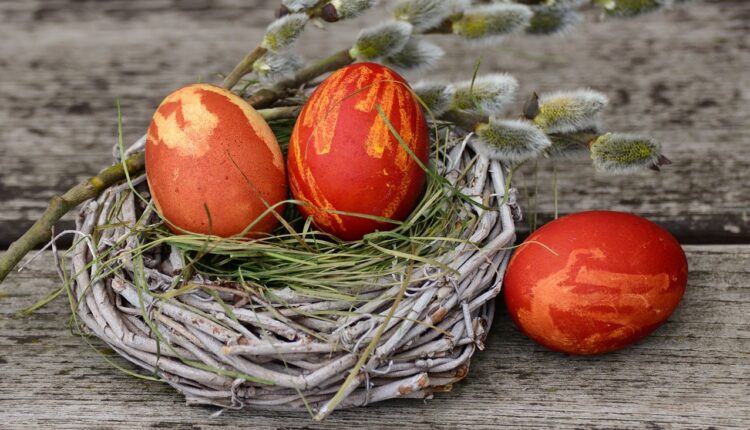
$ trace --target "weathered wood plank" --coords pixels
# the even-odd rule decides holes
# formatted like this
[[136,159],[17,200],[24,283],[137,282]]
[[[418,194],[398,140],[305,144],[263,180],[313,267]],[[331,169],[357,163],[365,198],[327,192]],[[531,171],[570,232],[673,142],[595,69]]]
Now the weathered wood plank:
[[[600,357],[572,357],[547,351],[528,340],[513,327],[507,315],[501,311],[495,322],[485,351],[476,355],[469,376],[450,393],[437,395],[432,401],[392,401],[355,411],[340,410],[322,425],[326,428],[372,427],[415,428],[535,428],[746,428],[750,420],[750,311],[750,246],[687,246],[690,270],[688,290],[679,309],[662,328],[645,340],[625,350]],[[0,422],[4,428],[222,428],[305,428],[313,426],[307,413],[258,409],[224,412],[219,418],[211,418],[212,408],[186,407],[181,398],[166,385],[136,380],[115,370],[80,338],[71,335],[66,326],[70,310],[65,299],[53,303],[28,319],[13,319],[13,313],[59,286],[49,253],[44,253],[27,271],[13,275],[0,288],[0,401]],[[116,356],[106,357],[132,371],[133,367]],[[102,344],[94,339],[93,344],[100,349]]]
[[[585,160],[559,165],[559,210],[563,213],[591,209],[615,208],[640,213],[666,226],[684,242],[750,242],[750,190],[744,185],[750,178],[750,134],[745,123],[750,111],[750,2],[736,1],[696,1],[636,20],[597,21],[592,15],[586,25],[564,37],[548,38],[514,37],[494,50],[465,49],[449,38],[438,39],[452,54],[436,71],[422,74],[429,77],[468,78],[477,59],[482,57],[482,71],[509,71],[523,83],[522,93],[589,86],[610,94],[613,102],[607,113],[611,129],[651,134],[664,141],[667,154],[676,162],[661,175],[646,174],[631,178],[611,178],[594,175]],[[39,216],[48,198],[110,162],[110,146],[116,141],[115,98],[122,102],[126,140],[132,141],[143,132],[156,105],[168,91],[197,79],[211,80],[214,73],[227,70],[260,37],[277,1],[203,0],[180,1],[154,0],[87,2],[69,0],[25,1],[0,2],[0,131],[0,248],[5,246]],[[319,56],[344,46],[362,24],[362,20],[310,31],[299,49],[310,57]],[[538,212],[543,219],[553,213],[550,163],[541,163]]]

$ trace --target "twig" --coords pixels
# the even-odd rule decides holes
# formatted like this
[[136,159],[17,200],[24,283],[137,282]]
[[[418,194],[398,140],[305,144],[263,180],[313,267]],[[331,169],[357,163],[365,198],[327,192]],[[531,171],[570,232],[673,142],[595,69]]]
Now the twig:
[[54,196],[50,201],[48,207],[40,219],[25,233],[17,240],[13,242],[5,253],[0,258],[0,281],[1,283],[27,253],[36,246],[50,239],[52,227],[61,217],[80,204],[90,199],[98,196],[101,192],[125,178],[126,174],[134,174],[144,168],[145,158],[143,153],[138,153],[127,159],[122,163],[115,164],[103,170],[98,174],[78,184],[62,195]]
[[384,321],[378,328],[373,339],[367,347],[355,365],[350,371],[348,376],[335,396],[320,409],[314,418],[317,421],[321,421],[333,411],[341,401],[351,393],[361,383],[364,378],[364,374],[360,374],[359,371],[372,354],[385,330],[389,321],[397,310],[406,290],[409,285],[409,280],[414,266],[410,265],[407,270],[406,276],[398,294],[395,298]]
[[456,125],[467,131],[475,131],[476,127],[481,124],[488,123],[490,119],[486,116],[462,111],[450,110],[441,116],[441,119],[447,121]]
[[293,78],[287,79],[278,83],[271,88],[262,89],[247,99],[250,104],[257,109],[261,109],[269,106],[278,100],[286,96],[289,92],[297,89],[303,85],[324,74],[333,71],[350,64],[354,61],[347,48],[322,60],[301,69],[296,72]]
[[[241,78],[253,70],[254,63],[269,51],[264,46],[257,45],[237,64],[229,75],[227,75],[222,84],[223,88],[230,90],[239,82]],[[312,18],[316,17],[320,15],[324,6],[331,0],[319,0],[316,5],[309,9],[306,13]]]
[[227,75],[222,84],[223,88],[230,90],[235,86],[240,79],[252,70],[256,61],[266,54],[267,49],[259,45],[257,46],[244,57],[235,67],[229,75]]
[[277,120],[282,119],[295,119],[299,114],[303,106],[284,106],[282,107],[278,107],[266,109],[259,110],[258,113],[267,121]]

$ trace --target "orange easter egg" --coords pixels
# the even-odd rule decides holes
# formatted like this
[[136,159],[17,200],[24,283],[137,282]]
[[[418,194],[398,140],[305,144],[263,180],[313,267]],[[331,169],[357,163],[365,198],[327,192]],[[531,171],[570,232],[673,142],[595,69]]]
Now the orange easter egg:
[[512,257],[505,275],[503,289],[508,312],[515,323],[530,338],[551,349],[571,354],[590,355],[614,351],[641,339],[663,324],[677,307],[685,290],[688,270],[685,254],[676,239],[659,226],[645,219],[631,214],[606,211],[590,211],[566,216],[547,224],[529,236]]
[[278,223],[276,217],[266,209],[287,198],[287,184],[283,156],[275,137],[265,120],[245,101],[230,92],[211,85],[193,84],[173,92],[161,103],[154,115],[148,131],[146,146],[146,172],[152,196],[158,209],[173,232],[179,233],[183,231],[227,237],[239,234],[254,223],[248,234],[271,232]]

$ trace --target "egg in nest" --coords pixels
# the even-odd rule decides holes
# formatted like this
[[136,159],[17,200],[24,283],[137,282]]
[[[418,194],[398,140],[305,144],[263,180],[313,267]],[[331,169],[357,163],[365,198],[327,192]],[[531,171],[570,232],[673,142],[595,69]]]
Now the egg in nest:
[[[271,232],[279,222],[270,209],[287,198],[287,187],[285,166],[281,150],[272,131],[260,114],[241,98],[226,90],[208,84],[192,84],[177,90],[164,99],[156,111],[149,127],[146,144],[146,169],[149,187],[156,206],[173,232],[180,233],[184,231],[228,237],[240,234],[253,235]],[[283,207],[275,207],[278,214],[283,212]]]
[[289,145],[288,164],[290,186],[294,197],[306,204],[299,206],[303,216],[311,217],[318,228],[345,240],[356,240],[376,230],[390,230],[395,224],[384,220],[401,221],[408,217],[418,202],[425,184],[429,153],[428,127],[421,108],[405,80],[395,72],[381,65],[369,63],[359,63],[338,70],[325,80],[310,97],[296,122]]

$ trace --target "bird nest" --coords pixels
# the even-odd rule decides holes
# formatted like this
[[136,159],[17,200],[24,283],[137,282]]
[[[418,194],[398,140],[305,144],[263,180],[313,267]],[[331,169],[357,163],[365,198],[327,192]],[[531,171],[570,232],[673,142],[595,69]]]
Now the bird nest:
[[482,348],[494,315],[494,304],[515,236],[511,194],[501,164],[476,153],[471,136],[457,136],[445,130],[433,140],[432,173],[423,201],[403,227],[366,237],[362,241],[342,243],[317,232],[302,220],[301,232],[250,241],[169,234],[151,203],[144,175],[110,188],[83,206],[76,223],[82,238],[71,249],[70,286],[80,329],[101,339],[123,357],[182,392],[190,404],[208,404],[233,408],[251,405],[306,408],[321,419],[337,407],[361,406],[392,398],[430,398],[434,392],[445,392],[467,375],[471,355]]

